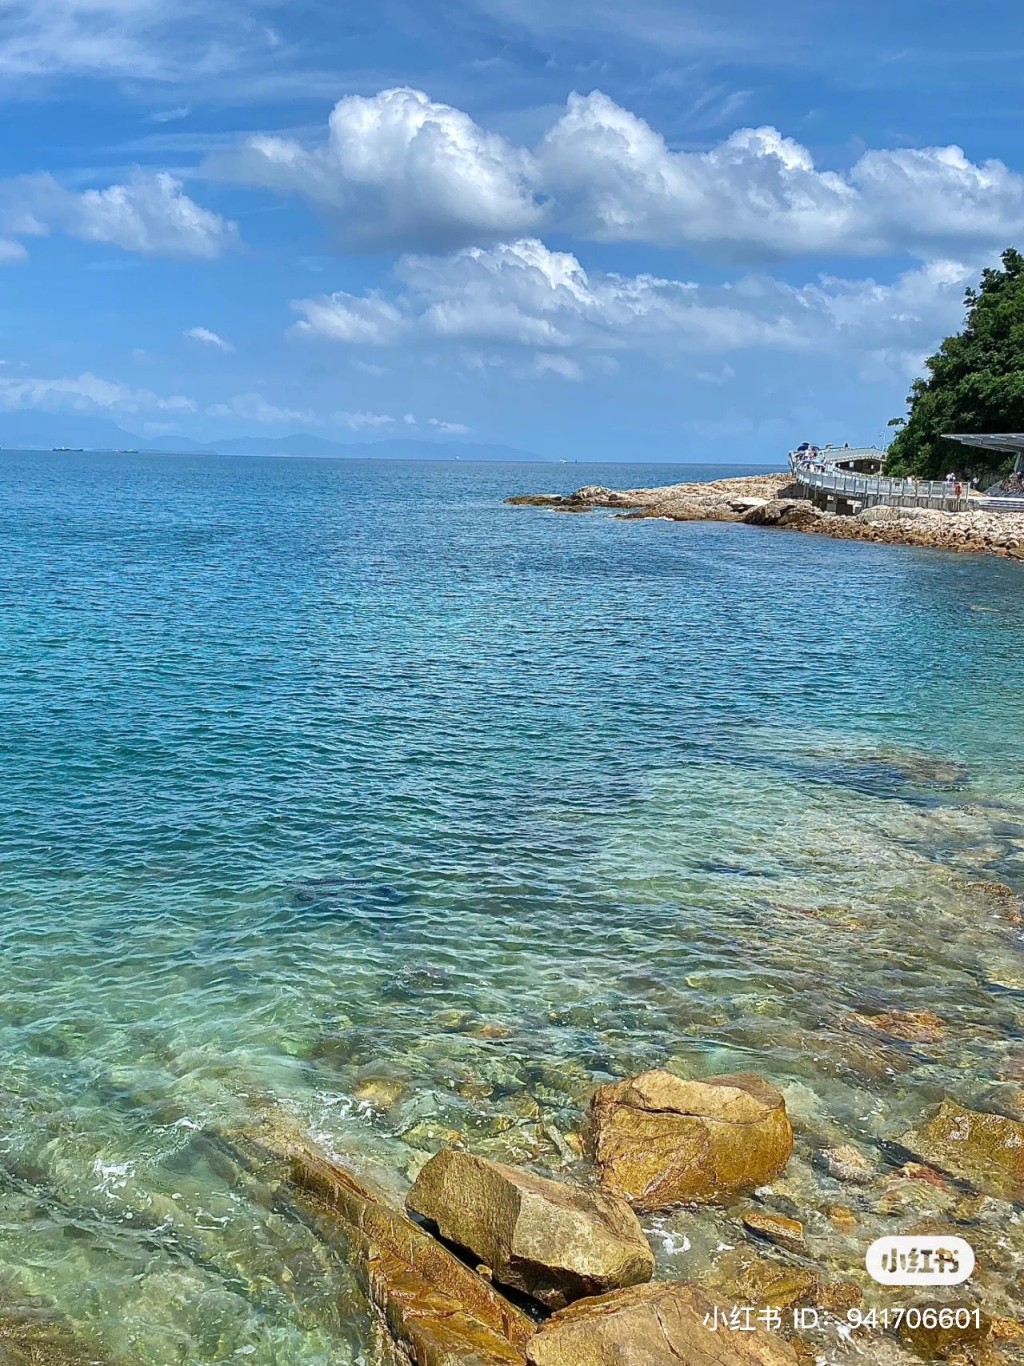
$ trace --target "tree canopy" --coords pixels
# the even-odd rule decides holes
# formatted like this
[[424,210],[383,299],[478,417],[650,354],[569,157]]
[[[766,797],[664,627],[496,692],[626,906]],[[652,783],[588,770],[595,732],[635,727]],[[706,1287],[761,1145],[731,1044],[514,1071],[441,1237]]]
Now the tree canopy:
[[1024,256],[1012,247],[1002,254],[1002,268],[984,269],[978,289],[969,288],[965,293],[966,317],[963,330],[944,339],[937,353],[926,360],[927,377],[914,380],[908,399],[908,417],[892,421],[899,428],[890,448],[886,473],[911,474],[926,478],[942,478],[948,469],[964,470],[966,461],[979,471],[992,467],[998,457],[941,439],[944,432],[992,433],[1024,431]]

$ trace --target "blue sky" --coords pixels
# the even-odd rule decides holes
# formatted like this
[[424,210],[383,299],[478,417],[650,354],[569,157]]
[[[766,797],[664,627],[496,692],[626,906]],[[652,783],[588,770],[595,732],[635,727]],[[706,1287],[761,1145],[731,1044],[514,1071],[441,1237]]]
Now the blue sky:
[[0,410],[100,414],[140,433],[201,438],[305,430],[344,440],[399,436],[504,442],[551,458],[771,460],[797,441],[881,441],[925,355],[961,319],[963,287],[1007,245],[1024,243],[1024,161],[1020,149],[1023,43],[1016,9],[1001,0],[973,7],[873,0],[716,0],[585,0],[369,0],[357,6],[306,0],[0,0],[0,76],[9,130],[0,193]]

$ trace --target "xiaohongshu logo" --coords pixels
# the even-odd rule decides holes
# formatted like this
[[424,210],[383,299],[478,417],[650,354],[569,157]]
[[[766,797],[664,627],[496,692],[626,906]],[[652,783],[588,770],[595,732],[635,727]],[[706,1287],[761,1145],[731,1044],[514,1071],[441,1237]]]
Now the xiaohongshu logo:
[[959,1285],[970,1277],[975,1267],[975,1255],[970,1245],[963,1238],[941,1235],[937,1236],[892,1236],[879,1238],[868,1249],[865,1261],[867,1270],[875,1281],[884,1285],[905,1286]]

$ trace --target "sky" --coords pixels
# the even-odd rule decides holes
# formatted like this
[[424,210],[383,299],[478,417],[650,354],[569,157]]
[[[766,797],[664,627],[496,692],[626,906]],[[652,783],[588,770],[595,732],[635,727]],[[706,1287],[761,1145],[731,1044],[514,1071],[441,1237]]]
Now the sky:
[[963,318],[963,289],[1011,243],[1024,248],[1024,152],[1021,145],[1023,31],[1009,0],[973,6],[851,0],[414,0],[0,0],[0,87],[9,132],[0,183],[0,411],[107,416],[135,433],[202,440],[303,430],[344,441],[403,436],[506,444],[550,459],[773,461],[800,441],[883,443],[925,358]]

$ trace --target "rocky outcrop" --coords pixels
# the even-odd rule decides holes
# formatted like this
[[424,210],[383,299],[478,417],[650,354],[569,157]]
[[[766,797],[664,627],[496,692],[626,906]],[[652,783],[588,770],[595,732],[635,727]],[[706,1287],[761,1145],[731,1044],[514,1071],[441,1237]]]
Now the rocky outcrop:
[[697,1081],[684,1080],[667,1071],[657,1070],[599,1088],[592,1101],[593,1148],[603,1184],[642,1212],[688,1203],[723,1203],[773,1180],[784,1170],[793,1149],[792,1130],[781,1094],[768,1083],[751,1074],[716,1076]]
[[407,1208],[436,1225],[442,1237],[464,1249],[489,1268],[496,1281],[526,1294],[550,1308],[560,1308],[578,1299],[651,1280],[655,1260],[634,1213],[622,1199],[606,1191],[585,1189],[542,1178],[450,1148],[439,1153],[424,1166],[407,1198]]
[[691,1283],[663,1283],[612,1292],[600,1297],[582,1300],[553,1316],[536,1334],[526,1349],[529,1366],[682,1366],[792,1366],[799,1360],[793,1347],[780,1337],[755,1326],[753,1331],[731,1331],[726,1326],[713,1327],[715,1303]]
[[280,1120],[257,1132],[232,1139],[233,1150],[250,1165],[274,1164],[281,1174],[281,1191],[327,1243],[341,1244],[391,1335],[417,1366],[523,1366],[525,1344],[533,1330],[532,1321],[500,1295],[490,1284],[384,1197],[317,1150],[301,1133]]
[[1024,1123],[998,1114],[974,1111],[948,1098],[929,1119],[917,1128],[901,1136],[898,1142],[917,1158],[931,1166],[969,1183],[985,1194],[1014,1201],[1024,1200]]
[[633,518],[665,518],[682,521],[701,520],[743,522],[751,525],[803,531],[846,539],[974,553],[989,553],[1024,561],[1024,514],[976,510],[972,507],[954,514],[936,509],[873,507],[849,516],[820,511],[800,495],[801,491],[789,475],[776,474],[618,491],[590,485],[567,495],[523,495],[506,499],[509,504],[541,506],[571,512],[584,512],[596,508],[633,509],[624,515]]
[[539,506],[561,511],[584,512],[599,508],[620,510],[629,509],[628,516],[636,518],[660,517],[683,521],[696,520],[741,521],[750,513],[775,499],[792,482],[788,476],[762,475],[700,483],[684,483],[658,488],[613,490],[600,486],[585,486],[564,496],[546,494],[513,496],[505,500],[511,506]]

